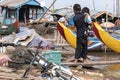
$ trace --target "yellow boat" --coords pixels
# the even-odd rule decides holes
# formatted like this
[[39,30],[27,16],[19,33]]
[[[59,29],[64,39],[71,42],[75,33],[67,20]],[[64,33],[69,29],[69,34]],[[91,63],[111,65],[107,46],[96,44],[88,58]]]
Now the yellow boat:
[[57,27],[60,33],[67,42],[74,48],[76,48],[76,35],[68,28],[62,23],[60,22],[59,21]]
[[120,53],[120,40],[117,39],[112,37],[110,34],[103,29],[101,27],[97,22],[94,22],[93,25],[93,30],[98,38],[107,46],[113,50],[114,51],[118,53]]
[[[76,34],[75,34],[68,28],[62,23],[60,22],[59,21],[57,27],[60,33],[67,42],[74,48],[76,48]],[[97,39],[96,41],[94,37],[94,40],[90,40],[90,38],[88,44],[88,49],[92,49],[100,46],[104,44],[103,43]]]

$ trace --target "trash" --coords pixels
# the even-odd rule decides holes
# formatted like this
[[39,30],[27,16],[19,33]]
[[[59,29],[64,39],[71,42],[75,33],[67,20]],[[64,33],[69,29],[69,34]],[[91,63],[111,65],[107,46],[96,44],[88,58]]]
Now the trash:
[[44,51],[42,54],[46,60],[48,60],[50,62],[57,63],[55,64],[61,65],[61,51],[47,50],[49,51]]

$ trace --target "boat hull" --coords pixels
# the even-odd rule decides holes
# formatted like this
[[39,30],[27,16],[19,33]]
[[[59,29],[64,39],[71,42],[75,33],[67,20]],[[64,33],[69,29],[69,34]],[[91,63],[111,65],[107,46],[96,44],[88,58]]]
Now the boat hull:
[[[64,39],[74,48],[76,48],[76,34],[75,34],[68,28],[62,23],[60,22],[58,22],[57,28]],[[94,50],[92,49],[94,49],[102,46],[103,44],[100,40],[96,38],[96,39],[95,41],[95,37],[93,41],[93,39],[91,40],[92,39],[88,39],[88,49]]]
[[108,47],[112,49],[114,51],[118,53],[120,53],[120,40],[117,39],[112,37],[110,34],[103,29],[101,27],[97,22],[94,22],[93,25],[93,30],[98,38]]

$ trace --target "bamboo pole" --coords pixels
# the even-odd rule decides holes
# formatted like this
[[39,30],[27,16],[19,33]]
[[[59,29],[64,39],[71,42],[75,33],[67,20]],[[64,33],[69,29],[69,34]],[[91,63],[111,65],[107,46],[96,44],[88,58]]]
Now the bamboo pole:
[[95,1],[93,0],[93,6],[94,12],[96,10],[95,7]]
[[[52,11],[54,14],[54,5],[53,3]],[[54,3],[54,0],[53,1]]]
[[119,17],[119,0],[116,0],[116,16]]
[[[107,22],[108,22],[108,0],[106,0],[106,21]],[[105,44],[105,53],[106,55],[107,50],[107,46]],[[106,25],[106,30],[107,32],[107,23],[106,22],[106,24],[105,27]],[[105,55],[105,60],[106,60],[106,56]]]
[[54,4],[56,1],[56,0],[53,1],[53,2],[49,7],[39,19],[38,18],[37,25],[38,25],[41,20],[47,12]]
[[120,60],[115,60],[117,61],[91,61],[87,63],[82,63],[80,62],[75,64],[74,62],[70,62],[62,63],[62,65],[72,66],[76,66],[81,65],[86,66],[99,65],[106,65],[115,64],[119,64],[120,62]]
[[116,8],[115,5],[115,1],[117,0],[113,0],[113,15],[116,16],[115,13],[116,15],[115,8]]

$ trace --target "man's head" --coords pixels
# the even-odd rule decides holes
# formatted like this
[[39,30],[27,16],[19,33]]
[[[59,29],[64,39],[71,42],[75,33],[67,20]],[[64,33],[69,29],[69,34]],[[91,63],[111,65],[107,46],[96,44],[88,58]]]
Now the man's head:
[[73,9],[75,14],[76,13],[81,11],[81,6],[78,4],[74,4]]

